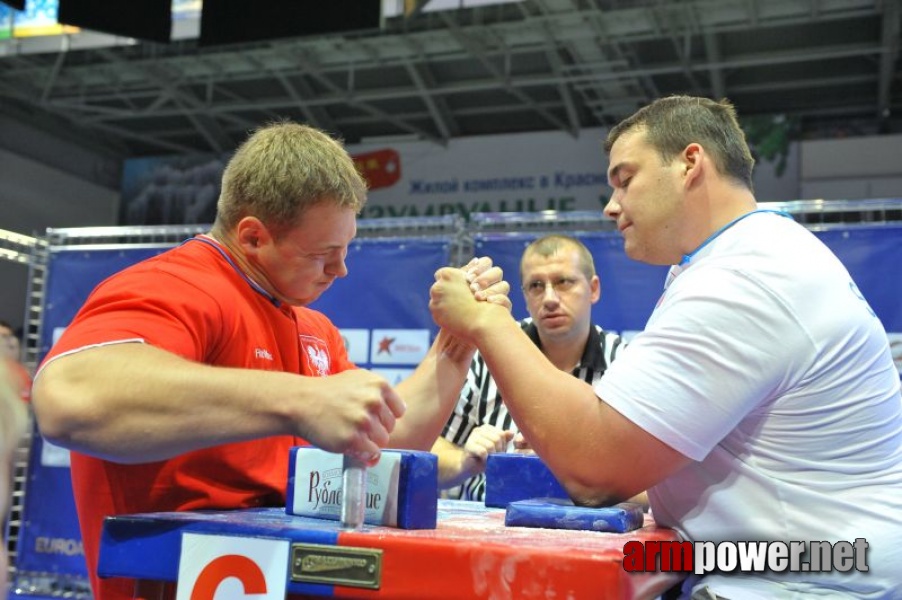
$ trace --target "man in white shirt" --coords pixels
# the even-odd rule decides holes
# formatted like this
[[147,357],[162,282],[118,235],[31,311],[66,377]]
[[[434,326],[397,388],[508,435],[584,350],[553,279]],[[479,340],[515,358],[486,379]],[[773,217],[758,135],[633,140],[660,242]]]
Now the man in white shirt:
[[[690,542],[799,541],[804,548],[818,542],[868,543],[857,546],[854,569],[775,571],[712,573],[683,587],[686,598],[898,598],[902,590],[902,398],[885,331],[839,260],[815,236],[786,216],[758,208],[752,189],[752,158],[731,103],[676,95],[653,102],[611,130],[604,146],[610,155],[609,180],[614,191],[604,212],[618,223],[628,257],[648,263],[673,265],[664,292],[647,325],[594,387],[560,373],[516,333],[516,323],[500,310],[474,301],[460,275],[446,268],[437,272],[431,304],[435,321],[478,346],[521,430],[577,503],[600,506],[615,503],[647,488],[656,522],[676,528]],[[552,405],[542,401],[553,392],[558,400]]]

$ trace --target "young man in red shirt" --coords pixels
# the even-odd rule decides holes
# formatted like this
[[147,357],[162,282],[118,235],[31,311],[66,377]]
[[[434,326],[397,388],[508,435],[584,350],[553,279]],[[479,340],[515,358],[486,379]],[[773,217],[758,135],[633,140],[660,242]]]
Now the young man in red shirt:
[[[213,231],[114,275],[95,289],[44,362],[35,380],[33,403],[43,436],[72,450],[73,485],[93,592],[98,600],[133,597],[133,581],[97,578],[96,570],[102,521],[108,515],[157,511],[240,508],[283,505],[289,448],[307,442],[326,450],[351,454],[373,464],[384,446],[429,449],[451,411],[474,350],[441,331],[419,369],[394,389],[377,374],[353,368],[336,327],[321,313],[305,308],[347,271],[344,259],[356,232],[356,216],[365,201],[366,186],[345,149],[323,132],[298,124],[282,123],[259,129],[237,151],[225,169]],[[471,263],[467,270],[479,297],[510,306],[500,272],[484,259]]]

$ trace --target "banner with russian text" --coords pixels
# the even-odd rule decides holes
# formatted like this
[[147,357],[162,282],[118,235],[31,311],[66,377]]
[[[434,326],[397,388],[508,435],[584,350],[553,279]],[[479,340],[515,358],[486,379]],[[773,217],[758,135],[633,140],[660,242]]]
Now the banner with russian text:
[[[560,131],[533,132],[454,138],[445,145],[415,140],[382,141],[351,145],[347,148],[360,172],[366,177],[370,189],[368,201],[361,214],[362,218],[412,217],[454,214],[466,217],[475,212],[601,211],[610,193],[606,178],[607,158],[603,150],[605,128],[585,128],[573,135]],[[227,155],[198,155],[190,156],[138,158],[124,161],[120,224],[184,224],[212,222]],[[786,164],[780,167],[764,159],[755,164],[754,181],[757,197],[763,201],[792,200],[799,198],[799,146],[793,142],[786,150]]]

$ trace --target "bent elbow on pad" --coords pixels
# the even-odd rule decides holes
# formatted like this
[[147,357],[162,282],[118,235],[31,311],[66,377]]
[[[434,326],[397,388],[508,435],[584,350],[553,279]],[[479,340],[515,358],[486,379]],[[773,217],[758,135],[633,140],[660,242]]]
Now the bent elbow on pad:
[[629,501],[640,496],[644,491],[631,492],[615,491],[613,487],[603,486],[558,478],[575,505],[595,508],[614,505],[623,502]]

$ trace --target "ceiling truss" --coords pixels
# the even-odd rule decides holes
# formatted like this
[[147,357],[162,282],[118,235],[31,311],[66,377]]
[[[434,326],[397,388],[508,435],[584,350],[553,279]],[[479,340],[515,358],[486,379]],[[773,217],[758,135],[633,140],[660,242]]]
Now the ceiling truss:
[[786,114],[799,120],[802,136],[828,135],[839,127],[856,127],[864,134],[902,130],[899,66],[900,0],[526,0],[522,2],[446,12],[426,12],[418,1],[411,15],[389,19],[381,30],[201,49],[191,40],[164,45],[145,43],[93,49],[72,49],[64,36],[56,53],[0,55],[0,112],[47,129],[63,127],[122,158],[161,154],[229,151],[260,123],[285,118],[301,120],[335,133],[351,143],[390,139],[421,139],[442,145],[459,136],[555,129],[575,136],[585,127],[609,126],[657,96],[678,93],[731,98],[742,117]]

